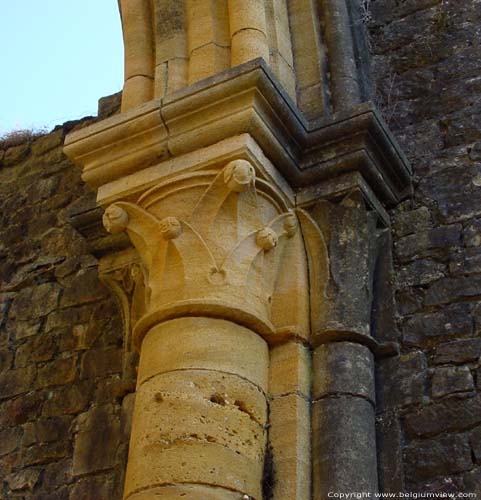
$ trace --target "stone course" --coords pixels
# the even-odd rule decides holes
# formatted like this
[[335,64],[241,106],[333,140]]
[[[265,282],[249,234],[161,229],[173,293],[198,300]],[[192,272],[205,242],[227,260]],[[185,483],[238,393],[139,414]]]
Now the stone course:
[[[481,295],[481,198],[480,167],[481,51],[479,47],[481,4],[473,0],[371,0],[368,24],[377,98],[384,116],[413,165],[415,177],[414,194],[391,213],[394,233],[398,319],[402,334],[401,357],[379,362],[378,377],[380,400],[378,421],[389,421],[391,425],[379,425],[380,440],[381,476],[385,491],[462,492],[480,492],[481,472],[479,457],[481,439],[480,346],[479,314]],[[404,479],[400,478],[399,469],[404,469]],[[398,439],[391,435],[398,428]]]
[[[117,305],[109,290],[98,280],[96,259],[89,252],[86,241],[69,223],[69,206],[80,199],[93,203],[95,195],[80,179],[80,170],[62,154],[64,136],[71,130],[93,122],[93,118],[77,122],[70,122],[35,140],[6,150],[0,150],[0,293],[0,499],[96,500],[121,498],[128,436],[125,428],[132,406],[123,402],[124,390],[121,382],[123,342],[123,325]],[[115,112],[120,103],[118,95],[100,102],[102,117]]]

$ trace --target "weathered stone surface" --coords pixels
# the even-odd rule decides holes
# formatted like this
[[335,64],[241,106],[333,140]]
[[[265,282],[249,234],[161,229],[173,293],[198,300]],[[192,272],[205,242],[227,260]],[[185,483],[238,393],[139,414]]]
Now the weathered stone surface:
[[473,454],[476,464],[481,464],[481,427],[477,427],[476,429],[472,431],[469,435],[469,439]]
[[430,286],[427,292],[425,303],[427,305],[438,305],[453,302],[462,299],[467,299],[481,295],[481,276],[473,276],[471,277],[463,277],[443,278],[437,281]]
[[468,247],[477,247],[481,246],[481,219],[476,219],[468,222],[465,226],[463,232],[463,240],[464,244]]
[[92,477],[81,480],[75,484],[70,495],[69,500],[110,500],[113,498],[112,494],[113,486],[111,481],[108,477],[102,476],[104,477]]
[[[85,243],[66,218],[66,206],[79,196],[94,199],[94,194],[87,189],[81,180],[79,170],[62,156],[63,129],[59,129],[8,153],[8,168],[4,162],[0,170],[0,276],[0,444],[0,498],[34,498],[38,500],[68,500],[77,481],[71,474],[74,439],[72,420],[103,396],[95,388],[103,382],[103,376],[87,381],[80,381],[80,360],[76,357],[79,350],[87,349],[96,341],[101,351],[113,346],[121,352],[122,331],[119,314],[112,298],[102,300],[107,293],[95,279],[96,260],[87,256]],[[126,459],[125,453],[128,436],[122,435],[122,452],[103,477],[105,485],[119,481]],[[100,480],[93,488],[79,491],[79,498],[96,500],[103,487]],[[116,390],[108,399],[119,412],[122,394]],[[69,307],[61,308],[60,302],[66,288]],[[121,498],[121,491],[111,491],[104,498]]]
[[51,360],[55,353],[57,348],[54,336],[42,334],[29,338],[17,348],[15,359],[15,367],[24,367],[32,363]]
[[62,128],[57,129],[52,132],[41,137],[34,142],[31,147],[32,153],[34,155],[42,155],[52,149],[61,146],[63,142],[64,136],[64,132]]
[[479,497],[481,494],[481,468],[478,468],[468,473],[463,476],[464,482],[464,490],[467,492],[476,494]]
[[323,399],[314,403],[313,408],[312,420],[313,430],[315,438],[313,442],[313,479],[316,498],[328,498],[328,491],[359,491],[374,492],[378,490],[376,470],[376,450],[372,445],[375,441],[375,427],[373,406],[363,398],[338,397]]
[[64,440],[68,440],[72,421],[72,417],[68,416],[56,417],[37,420],[34,424],[34,431],[36,439],[36,442],[40,444],[55,441]]
[[[477,202],[481,193],[481,182],[479,181],[481,173],[481,167],[475,164],[473,165],[467,165],[462,169],[446,169],[438,173],[434,176],[429,176],[425,178],[420,187],[421,192],[431,199],[436,199],[438,208],[441,215],[448,223],[468,219],[474,217],[479,217],[481,210]],[[448,132],[448,136],[451,134],[455,135],[454,128],[456,125],[456,117],[453,116],[449,118],[451,128]],[[479,132],[479,124],[477,127]]]
[[404,212],[400,212],[395,215],[393,222],[393,229],[396,235],[401,238],[410,234],[425,232],[430,228],[432,224],[430,210],[426,207],[422,206],[414,210]]
[[33,384],[36,373],[35,366],[29,366],[24,368],[20,368],[4,372],[0,376],[0,386],[2,389],[0,396],[0,398],[5,398],[15,396],[27,392],[33,388]]
[[10,475],[6,477],[6,481],[10,489],[17,492],[26,490],[32,493],[39,479],[40,471],[35,469],[26,469],[19,472]]
[[459,244],[461,236],[462,226],[456,223],[455,225],[436,228],[423,233],[418,233],[404,237],[398,240],[395,245],[395,254],[402,263],[416,258],[420,258],[429,256],[444,257],[448,257],[453,247]]
[[4,166],[11,166],[15,165],[19,163],[27,157],[30,151],[30,144],[23,144],[18,146],[12,147],[6,150],[2,162]]
[[337,342],[321,345],[315,350],[313,358],[313,389],[312,396],[315,400],[330,395],[347,394],[368,398],[374,405],[375,399],[374,376],[374,361],[372,353],[367,347],[357,344],[345,342]]
[[80,412],[85,409],[89,402],[92,390],[90,385],[84,382],[76,385],[69,385],[56,389],[50,393],[50,397],[43,405],[42,415],[46,417],[68,414],[75,414]]
[[106,296],[107,290],[104,285],[100,282],[96,269],[89,269],[81,272],[74,276],[68,277],[65,280],[65,290],[60,303],[61,307],[65,307],[74,306],[96,301]]
[[421,259],[406,265],[404,265],[398,269],[397,280],[399,288],[410,286],[414,286],[425,285],[444,276],[446,272],[446,267],[444,264],[427,259]]
[[20,425],[31,419],[34,419],[40,413],[41,405],[43,401],[43,395],[36,393],[28,393],[15,398],[16,399],[10,399],[1,404],[0,405],[0,426],[3,428],[12,425]]
[[[375,250],[370,243],[374,241],[375,221],[369,214],[361,197],[357,193],[353,193],[338,204],[320,202],[312,209],[311,214],[319,225],[324,234],[330,236],[327,241],[329,260],[329,280],[325,293],[329,299],[325,301],[325,311],[322,318],[316,320],[321,323],[315,328],[331,331],[351,331],[366,334],[370,333],[370,311],[372,296],[372,276]],[[331,231],[331,227],[340,227],[343,231]],[[356,273],[352,273],[352,269],[356,269]]]
[[71,445],[69,441],[52,441],[52,442],[29,447],[25,452],[24,461],[26,465],[39,465],[54,462],[71,454]]
[[405,463],[407,474],[411,477],[415,476],[420,479],[427,479],[448,474],[454,474],[472,469],[471,451],[467,434],[456,434],[442,437],[438,439],[415,441],[408,446],[405,451],[406,460]]
[[94,350],[90,350],[85,353],[82,358],[80,371],[81,371],[81,379],[90,378],[103,377],[115,373],[120,373],[122,369],[122,351],[117,348],[108,348],[110,349]]
[[21,428],[15,427],[0,431],[0,456],[8,454],[17,449],[19,446],[22,435]]
[[473,334],[473,323],[469,304],[454,304],[434,313],[419,313],[412,316],[406,323],[403,328],[403,340],[407,346],[414,347],[425,347],[446,337],[453,337]]
[[71,469],[72,465],[70,456],[68,458],[49,464],[45,467],[45,471],[43,477],[43,487],[48,491],[52,491],[72,482],[72,478]]
[[115,465],[120,435],[120,422],[118,416],[110,405],[94,408],[83,414],[78,417],[76,426],[78,430],[75,441],[73,460],[73,475],[76,476],[111,468]]
[[423,353],[419,351],[415,351],[411,353],[384,360],[379,364],[377,375],[378,385],[378,398],[379,406],[382,411],[398,407],[402,407],[423,402],[426,394],[427,372],[427,365],[425,357]]
[[41,247],[44,254],[53,256],[66,257],[73,257],[83,255],[86,251],[86,241],[71,227],[67,226],[63,228],[52,228],[48,230],[42,235],[41,242]]
[[378,467],[380,491],[388,493],[397,493],[404,490],[404,482],[403,459],[402,447],[403,441],[402,431],[399,419],[395,413],[387,412],[377,415],[376,422],[376,438],[379,469]]
[[432,378],[432,394],[435,399],[449,394],[460,392],[468,392],[474,390],[474,384],[471,372],[468,367],[465,366],[461,367],[442,367],[435,369]]
[[442,432],[457,431],[468,429],[481,422],[481,397],[479,394],[473,397],[464,399],[451,399],[434,403],[414,410],[405,416],[404,421],[407,430],[410,435],[417,436],[428,436],[438,434]]
[[463,339],[443,344],[437,346],[434,352],[434,361],[436,364],[451,363],[459,363],[474,362],[478,360],[481,355],[481,339],[475,338],[477,339]]
[[298,343],[290,342],[273,348],[270,352],[269,393],[270,397],[277,396],[286,395],[290,393],[299,393],[308,397],[310,392],[311,380],[311,364],[310,353],[307,347]]
[[73,357],[53,361],[44,365],[39,368],[37,382],[40,387],[47,387],[59,385],[64,385],[72,383],[75,380],[77,371],[77,360],[76,356],[71,356]]
[[45,316],[51,312],[57,307],[61,290],[57,283],[45,283],[35,287],[26,288],[19,293],[13,302],[9,314],[10,318],[21,320],[29,320]]

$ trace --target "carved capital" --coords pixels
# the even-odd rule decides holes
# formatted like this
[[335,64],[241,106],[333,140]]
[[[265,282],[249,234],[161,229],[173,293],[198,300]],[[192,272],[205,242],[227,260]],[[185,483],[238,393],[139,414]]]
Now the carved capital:
[[[144,193],[135,203],[119,202],[107,208],[103,221],[108,231],[115,232],[126,230],[138,252],[145,272],[145,314],[138,321],[134,331],[135,343],[139,345],[146,330],[159,321],[183,315],[196,315],[228,318],[248,326],[266,337],[273,338],[281,331],[308,337],[308,294],[307,263],[296,214],[288,206],[272,185],[261,179],[257,179],[253,164],[240,158],[217,170],[206,170],[164,181]],[[283,313],[279,302],[286,301],[289,295],[299,297],[295,307],[290,303],[290,320]],[[296,279],[283,279],[287,268]]]

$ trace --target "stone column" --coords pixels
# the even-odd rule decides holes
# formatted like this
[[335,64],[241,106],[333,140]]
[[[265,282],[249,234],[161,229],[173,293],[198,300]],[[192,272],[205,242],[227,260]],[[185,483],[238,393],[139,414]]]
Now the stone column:
[[242,495],[262,499],[261,486],[266,443],[268,346],[265,341],[253,331],[230,321],[206,317],[181,317],[160,323],[149,330],[142,344],[124,499],[174,498],[199,499],[239,499]]
[[329,276],[325,287],[325,297],[318,315],[313,317],[313,412],[312,416],[313,440],[314,500],[327,499],[330,492],[378,492],[375,422],[375,400],[374,355],[380,349],[371,332],[374,272],[378,232],[377,227],[378,215],[369,209],[359,191],[352,191],[339,203],[322,201],[315,204],[310,213],[327,235],[327,245],[329,257]]
[[[153,63],[155,78],[153,92],[130,92],[126,81],[123,112],[67,136],[65,152],[83,167],[83,179],[97,190],[97,203],[105,209],[104,224],[113,235],[107,236],[100,268],[123,277],[128,266],[135,270],[135,282],[122,298],[126,329],[126,358],[135,361],[132,346],[140,352],[136,402],[125,491],[128,499],[173,498],[305,500],[323,500],[329,491],[377,491],[373,358],[386,350],[380,341],[387,323],[372,321],[380,302],[373,297],[373,268],[379,227],[388,232],[389,218],[384,207],[396,205],[407,193],[411,168],[374,107],[362,101],[368,84],[358,42],[361,35],[350,0],[303,1],[239,0],[134,0],[151,18],[149,23],[128,11],[122,0],[126,53],[138,53],[146,74],[142,82],[149,85]],[[125,249],[127,239],[134,247]]]
[[279,266],[283,261],[296,267],[299,256],[292,261],[288,250],[299,246],[296,215],[289,211],[282,212],[268,185],[255,185],[255,170],[247,160],[234,160],[221,169],[207,170],[168,178],[142,195],[136,203],[116,202],[105,211],[104,224],[114,234],[126,231],[140,255],[145,281],[145,313],[134,328],[134,343],[140,351],[136,398],[124,496],[128,499],[172,498],[213,499],[263,498],[262,485],[267,436],[269,351],[266,339],[274,335],[272,308],[275,308]]

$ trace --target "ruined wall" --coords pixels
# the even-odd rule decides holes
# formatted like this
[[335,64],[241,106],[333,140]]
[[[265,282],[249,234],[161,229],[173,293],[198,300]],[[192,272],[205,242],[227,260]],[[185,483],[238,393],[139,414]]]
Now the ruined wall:
[[384,469],[382,476],[386,491],[397,491],[404,486],[407,491],[456,491],[481,493],[481,372],[479,361],[481,350],[481,70],[480,32],[481,28],[481,4],[475,0],[372,0],[366,14],[373,54],[374,74],[377,78],[377,95],[389,124],[412,163],[415,175],[415,193],[392,213],[394,224],[397,300],[402,341],[402,356],[383,361],[378,372],[380,439]]
[[[481,236],[480,26],[481,4],[475,0],[373,0],[362,2],[370,36],[377,98],[383,113],[411,161],[415,172],[414,195],[391,213],[394,227],[397,301],[402,356],[386,358],[378,365],[378,444],[383,490],[481,492]],[[83,123],[70,123],[31,143],[0,151],[0,426],[0,499],[18,498],[96,500],[120,498],[128,432],[127,416],[132,400],[121,381],[122,363],[122,326],[119,312],[112,296],[97,278],[96,260],[68,220],[72,205],[93,203],[94,195],[80,179],[80,172],[61,153],[64,134]]]
[[123,329],[117,306],[110,293],[98,279],[96,259],[89,253],[85,239],[69,224],[69,213],[74,204],[94,202],[94,193],[80,180],[80,172],[61,152],[66,132],[85,123],[67,123],[34,141],[0,151],[0,350],[0,499],[20,498],[58,500],[112,499],[121,497],[122,480],[129,429],[122,410],[129,406],[121,381]]

